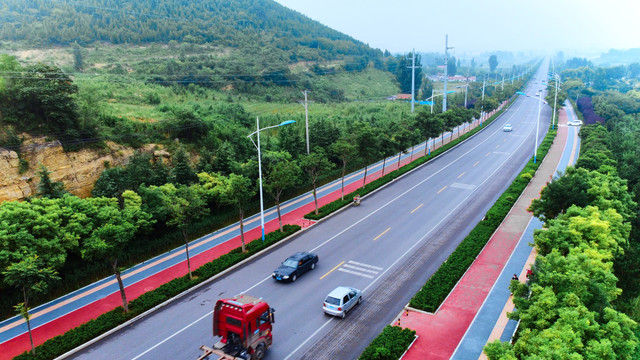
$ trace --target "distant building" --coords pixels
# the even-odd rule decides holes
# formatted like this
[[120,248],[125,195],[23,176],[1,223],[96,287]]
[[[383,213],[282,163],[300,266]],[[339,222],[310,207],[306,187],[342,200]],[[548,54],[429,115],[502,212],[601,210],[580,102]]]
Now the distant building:
[[398,95],[394,95],[387,98],[389,100],[411,100],[412,97],[411,94],[396,94]]

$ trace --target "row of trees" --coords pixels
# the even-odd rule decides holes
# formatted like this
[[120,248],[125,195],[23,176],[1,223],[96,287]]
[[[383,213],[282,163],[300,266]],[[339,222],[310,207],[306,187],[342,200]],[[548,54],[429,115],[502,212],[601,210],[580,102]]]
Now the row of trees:
[[630,317],[616,308],[616,300],[622,291],[617,286],[618,280],[614,274],[614,264],[622,260],[624,252],[629,246],[630,223],[637,215],[637,206],[627,189],[627,182],[618,176],[615,162],[606,146],[606,129],[596,125],[583,128],[581,132],[582,142],[580,159],[574,168],[568,168],[567,173],[553,181],[544,188],[539,199],[533,201],[530,208],[534,215],[544,220],[544,230],[535,230],[534,241],[538,256],[533,267],[534,274],[525,285],[515,280],[511,284],[516,310],[508,316],[521,322],[513,344],[496,342],[489,344],[485,350],[490,359],[509,358],[588,358],[633,359],[638,342],[634,332],[637,325]]

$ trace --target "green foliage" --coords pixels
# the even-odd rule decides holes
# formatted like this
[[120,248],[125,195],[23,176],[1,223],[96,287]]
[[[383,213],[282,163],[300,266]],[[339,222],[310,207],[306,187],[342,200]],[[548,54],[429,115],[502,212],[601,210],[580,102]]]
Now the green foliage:
[[37,196],[47,198],[60,198],[67,193],[64,187],[64,183],[60,182],[55,182],[50,179],[49,174],[50,173],[44,165],[40,165],[40,169],[37,173],[40,178],[40,182],[38,183],[38,187]]
[[400,358],[414,340],[416,335],[416,331],[411,329],[388,325],[383,330],[380,335],[374,339],[358,358],[360,360],[396,360]]
[[142,295],[130,303],[130,311],[125,313],[120,307],[102,315],[96,319],[90,321],[51,339],[36,348],[37,352],[35,356],[25,353],[14,358],[18,360],[45,359],[51,359],[71,350],[129,320],[196,285],[218,274],[222,271],[274,244],[300,230],[298,225],[286,225],[283,232],[274,232],[267,235],[264,242],[258,239],[253,241],[247,245],[248,252],[242,252],[238,248],[202,266],[193,273],[197,277],[190,281],[187,275],[173,280],[157,288]]
[[490,72],[494,72],[496,69],[499,63],[496,55],[491,55],[488,60],[489,65],[490,69]]
[[489,360],[516,360],[515,354],[510,343],[506,342],[500,342],[500,340],[495,340],[492,342],[487,344],[483,350]]
[[19,158],[19,173],[22,174],[26,172],[29,168],[29,162],[26,160],[21,158],[20,160]]
[[11,124],[18,130],[40,134],[53,134],[61,140],[68,140],[81,138],[93,134],[93,129],[83,128],[80,123],[76,104],[74,98],[79,90],[68,75],[58,68],[40,63],[35,65],[30,65],[20,69],[20,76],[15,76],[7,86],[5,94],[0,99],[4,109],[4,122]]
[[325,151],[322,148],[316,147],[313,152],[308,155],[304,155],[300,157],[300,167],[307,173],[312,185],[316,214],[318,214],[317,190],[317,182],[319,177],[331,169],[336,165],[328,161]]

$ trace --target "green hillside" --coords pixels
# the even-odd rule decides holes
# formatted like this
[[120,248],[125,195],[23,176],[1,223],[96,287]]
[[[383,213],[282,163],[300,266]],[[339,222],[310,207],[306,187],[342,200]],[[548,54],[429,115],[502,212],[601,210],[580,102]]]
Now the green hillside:
[[[7,0],[0,3],[0,51],[15,56],[22,62],[32,63],[40,61],[61,67],[67,74],[79,76],[83,73],[112,75],[109,81],[118,82],[140,81],[168,86],[198,86],[235,94],[248,94],[270,101],[290,102],[299,99],[299,90],[314,90],[318,102],[330,102],[354,100],[366,96],[381,98],[398,91],[392,76],[356,76],[359,85],[343,80],[351,74],[373,69],[384,72],[395,68],[396,58],[286,8],[271,0],[201,0],[187,1],[153,0],[130,1],[114,0],[88,0],[81,2],[37,0]],[[367,89],[377,89],[383,92],[375,93]],[[384,84],[373,83],[383,78]]]

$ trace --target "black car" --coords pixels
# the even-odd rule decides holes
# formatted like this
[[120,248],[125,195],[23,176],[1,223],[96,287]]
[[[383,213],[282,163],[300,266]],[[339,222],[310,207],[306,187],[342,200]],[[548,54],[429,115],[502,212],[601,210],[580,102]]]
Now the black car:
[[319,258],[316,254],[308,252],[296,252],[296,253],[287,258],[278,268],[274,270],[272,277],[277,280],[282,281],[289,281],[293,282],[306,271],[314,269]]

